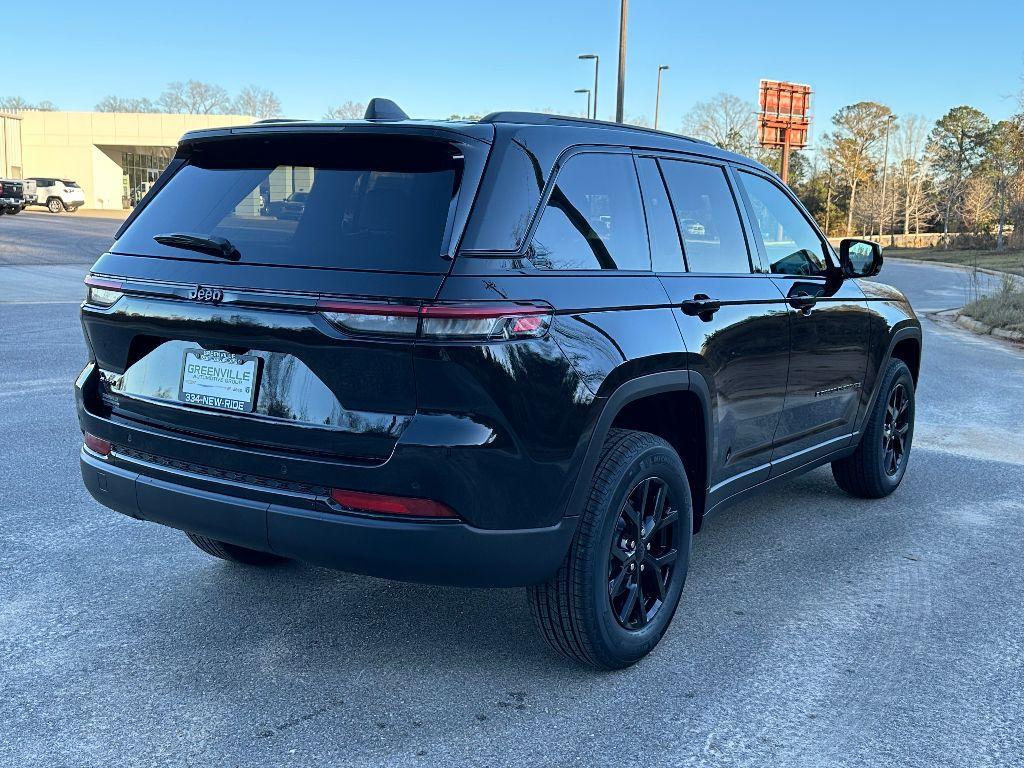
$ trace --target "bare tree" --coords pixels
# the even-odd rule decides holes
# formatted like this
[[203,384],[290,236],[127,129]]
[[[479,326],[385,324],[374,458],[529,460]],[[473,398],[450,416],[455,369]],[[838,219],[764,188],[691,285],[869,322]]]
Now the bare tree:
[[978,173],[965,183],[960,213],[966,228],[972,232],[989,232],[996,223],[997,215],[997,195],[992,178],[985,174]]
[[0,97],[0,111],[6,111],[11,112],[21,110],[54,111],[58,108],[52,102],[45,100],[35,104],[29,102],[22,97],[14,96],[8,97]]
[[277,96],[270,90],[253,85],[249,85],[242,89],[234,101],[233,110],[238,114],[252,116],[257,119],[264,119],[281,117],[281,105]]
[[682,133],[708,141],[726,150],[749,154],[756,143],[755,105],[734,95],[722,92],[707,101],[697,103],[683,118]]
[[157,107],[149,98],[130,98],[108,95],[95,105],[95,111],[102,112],[152,113],[158,111]]
[[177,82],[169,83],[159,98],[158,103],[162,111],[170,113],[205,114],[224,114],[230,111],[232,104],[227,92],[223,87],[190,79],[187,83]]
[[899,197],[899,205],[902,209],[903,223],[902,231],[906,234],[910,233],[912,219],[919,220],[915,210],[922,202],[921,198],[925,179],[930,170],[925,150],[927,145],[928,125],[926,118],[916,115],[907,115],[902,118],[900,126],[892,143],[894,164],[893,184],[894,188],[894,203]]
[[338,106],[328,108],[324,115],[324,120],[347,120],[362,119],[366,111],[366,105],[349,100]]

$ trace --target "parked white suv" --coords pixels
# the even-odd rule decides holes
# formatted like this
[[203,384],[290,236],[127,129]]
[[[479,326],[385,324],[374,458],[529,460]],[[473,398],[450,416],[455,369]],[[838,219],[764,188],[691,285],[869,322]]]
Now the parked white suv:
[[58,213],[64,211],[73,212],[83,205],[85,201],[84,192],[75,181],[50,177],[30,177],[36,184],[36,205],[46,206],[52,213]]

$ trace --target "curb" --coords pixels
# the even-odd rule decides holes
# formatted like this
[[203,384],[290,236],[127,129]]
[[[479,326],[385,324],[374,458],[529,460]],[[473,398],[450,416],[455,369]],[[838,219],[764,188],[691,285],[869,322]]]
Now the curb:
[[961,312],[956,315],[955,322],[960,326],[975,333],[983,335],[991,335],[997,338],[1013,342],[1024,343],[1024,332],[1007,329],[995,328],[986,324],[976,320]]
[[995,270],[982,267],[974,267],[966,265],[946,262],[905,258],[885,255],[884,262],[894,262],[902,264],[933,266],[949,268],[969,272],[975,271],[992,277],[1001,278],[1007,275],[1015,282],[1024,288],[1024,276],[1017,275],[1013,273]]

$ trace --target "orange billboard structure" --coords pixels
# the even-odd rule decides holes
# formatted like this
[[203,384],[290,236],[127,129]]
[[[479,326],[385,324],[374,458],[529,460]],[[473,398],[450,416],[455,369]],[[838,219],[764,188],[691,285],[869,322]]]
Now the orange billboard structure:
[[783,149],[781,167],[782,180],[788,182],[789,155],[792,149],[801,149],[807,146],[810,123],[810,105],[812,91],[810,85],[772,80],[761,80],[759,92],[758,143],[763,147],[778,147]]

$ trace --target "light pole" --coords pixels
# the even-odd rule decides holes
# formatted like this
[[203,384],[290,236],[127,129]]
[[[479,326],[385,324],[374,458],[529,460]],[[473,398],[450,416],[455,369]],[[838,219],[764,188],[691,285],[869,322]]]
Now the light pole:
[[885,214],[885,202],[889,145],[890,128],[895,120],[895,116],[890,114],[886,120],[885,128],[884,151],[879,219],[879,224],[878,235],[880,241],[882,237]]
[[592,116],[595,120],[597,117],[597,108],[599,64],[599,56],[595,54],[585,54],[577,56],[581,60],[594,60],[594,76],[593,97],[592,101],[593,105],[593,112]]
[[661,80],[662,72],[669,69],[669,65],[661,65],[658,67],[657,80],[656,101],[654,113],[654,129],[658,128],[660,100]]
[[624,119],[624,98],[626,63],[626,41],[628,6],[628,0],[621,0],[620,15],[619,52],[616,110],[615,122],[622,123]]
[[591,89],[575,89],[574,93],[581,94],[585,93],[587,96],[587,111],[586,113],[588,117],[590,116],[591,106]]

